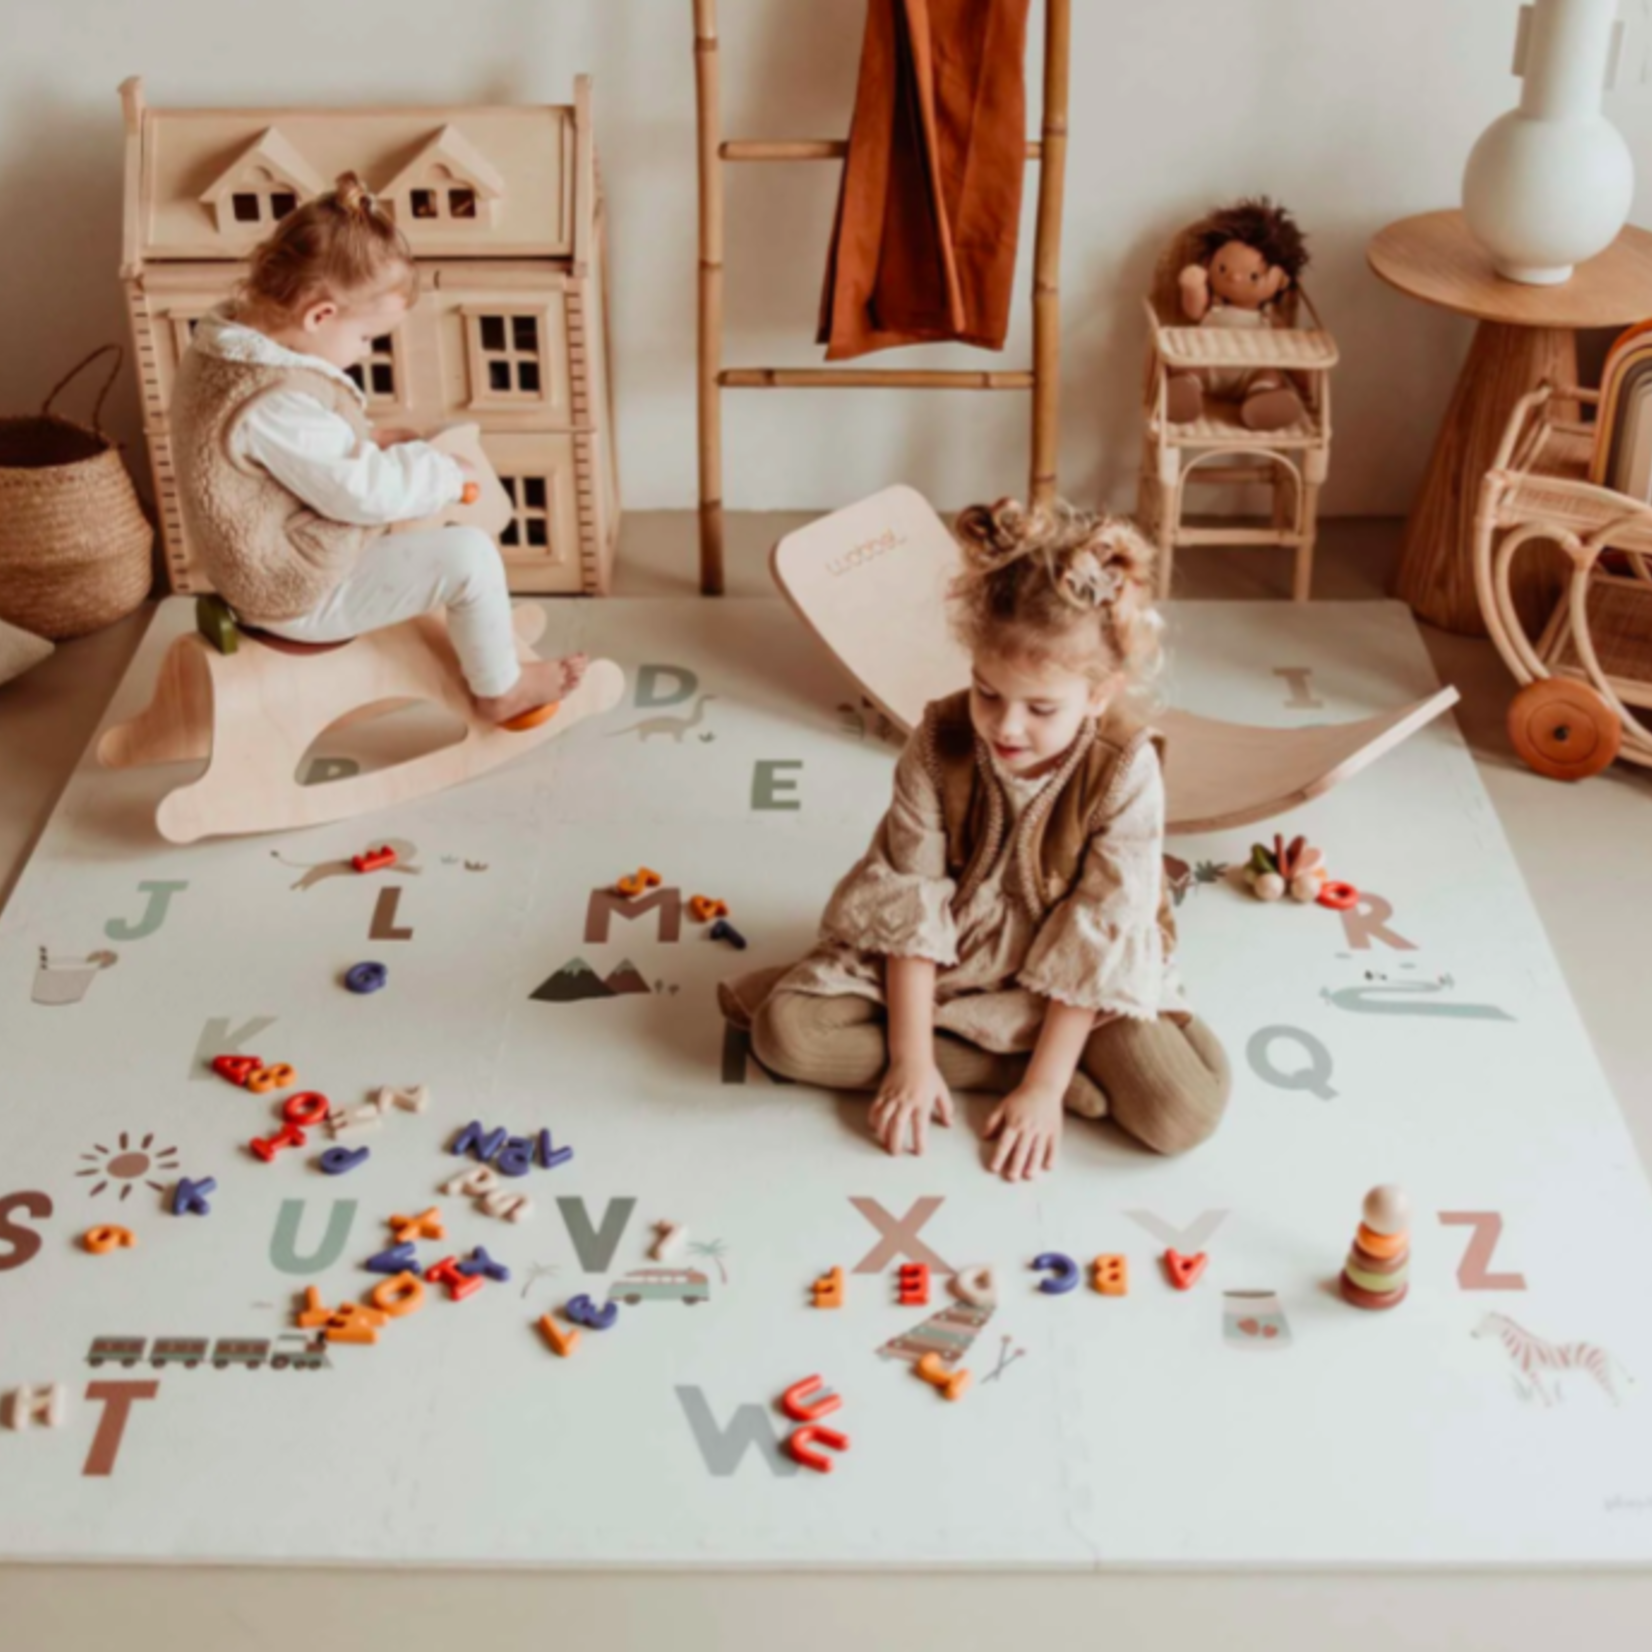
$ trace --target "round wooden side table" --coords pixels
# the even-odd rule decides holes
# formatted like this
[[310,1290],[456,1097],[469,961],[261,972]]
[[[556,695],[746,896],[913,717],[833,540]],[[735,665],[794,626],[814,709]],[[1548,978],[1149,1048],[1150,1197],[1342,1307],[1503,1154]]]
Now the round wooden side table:
[[[1577,329],[1623,327],[1652,315],[1652,233],[1630,226],[1606,252],[1579,266],[1565,284],[1543,287],[1510,282],[1496,275],[1489,256],[1470,235],[1460,210],[1426,213],[1393,223],[1374,236],[1367,249],[1369,265],[1380,278],[1409,296],[1478,320],[1479,326],[1441,425],[1423,483],[1407,524],[1394,592],[1421,618],[1455,633],[1484,636],[1472,567],[1473,532],[1480,487],[1516,402],[1543,380],[1577,383]],[[1529,632],[1546,621],[1560,587],[1557,572],[1540,557],[1527,555],[1512,570],[1516,606]]]

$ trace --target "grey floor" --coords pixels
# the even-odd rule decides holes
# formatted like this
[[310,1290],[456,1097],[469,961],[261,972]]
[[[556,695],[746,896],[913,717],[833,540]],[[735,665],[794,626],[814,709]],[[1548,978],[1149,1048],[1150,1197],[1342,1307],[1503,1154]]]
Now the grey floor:
[[[7,1648],[39,1652],[118,1642],[128,1652],[193,1643],[235,1648],[286,1644],[301,1612],[306,1652],[391,1645],[414,1652],[481,1631],[493,1648],[536,1647],[566,1636],[603,1649],[669,1645],[677,1652],[781,1646],[790,1652],[840,1646],[994,1648],[1015,1642],[1166,1650],[1220,1645],[1229,1652],[1375,1652],[1534,1648],[1587,1641],[1606,1649],[1643,1645],[1652,1609],[1652,1579],[1643,1573],[1489,1575],[1124,1575],[1099,1578],[981,1576],[568,1576],[310,1573],[300,1582],[277,1571],[99,1571],[96,1581],[64,1568],[0,1568],[0,1616]],[[1457,715],[1642,1156],[1652,1167],[1652,772],[1623,764],[1575,788],[1538,779],[1514,759],[1502,723],[1513,685],[1490,644],[1423,629],[1440,676],[1463,694]],[[52,659],[0,692],[0,900],[10,889],[143,633],[144,613],[59,650]],[[621,543],[619,596],[693,595],[697,590],[693,518],[684,512],[629,516]],[[1358,519],[1325,524],[1314,594],[1345,600],[1384,597],[1397,551],[1399,523]],[[1285,552],[1184,552],[1176,594],[1205,599],[1278,600],[1289,587]],[[768,596],[767,547],[802,516],[744,515],[729,520],[729,597]],[[1640,1287],[1645,1259],[1602,1259]],[[556,1495],[554,1459],[547,1462],[546,1495]],[[4,1094],[8,1106],[49,1101]]]

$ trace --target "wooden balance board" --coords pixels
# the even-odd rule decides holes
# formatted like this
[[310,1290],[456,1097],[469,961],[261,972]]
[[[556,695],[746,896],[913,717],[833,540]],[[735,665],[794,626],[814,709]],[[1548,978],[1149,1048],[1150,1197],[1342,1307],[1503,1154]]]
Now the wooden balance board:
[[[847,669],[867,697],[904,731],[913,729],[927,703],[963,688],[969,681],[968,657],[946,624],[946,590],[960,562],[955,540],[927,501],[910,487],[896,486],[821,519],[779,541],[770,556],[775,581],[806,624]],[[1265,821],[1306,803],[1365,768],[1458,701],[1457,690],[1448,688],[1395,711],[1348,723],[1285,730],[1230,723],[1167,707],[1154,720],[1166,739],[1167,832],[1182,834],[1211,832]]]

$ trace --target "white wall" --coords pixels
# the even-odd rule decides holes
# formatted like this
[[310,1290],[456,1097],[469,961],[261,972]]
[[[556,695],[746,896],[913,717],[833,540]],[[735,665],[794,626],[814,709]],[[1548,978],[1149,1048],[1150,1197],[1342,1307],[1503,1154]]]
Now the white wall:
[[[1213,200],[1264,190],[1289,203],[1313,238],[1312,291],[1342,343],[1329,512],[1396,513],[1405,510],[1469,333],[1469,323],[1425,310],[1382,287],[1363,264],[1368,235],[1394,217],[1455,202],[1462,163],[1475,134],[1518,94],[1509,70],[1516,0],[1074,0],[1074,70],[1064,288],[1063,490],[1077,498],[1129,501],[1137,455],[1142,286],[1161,240]],[[120,79],[141,72],[152,105],[566,100],[576,71],[596,75],[599,142],[614,218],[621,459],[630,508],[684,507],[695,499],[694,358],[695,182],[691,0],[57,0],[0,0],[0,413],[29,410],[79,354],[127,331],[117,280],[121,181]],[[1022,487],[1026,469],[1025,396],[745,392],[728,397],[726,500],[731,508],[831,506],[903,478],[946,506]],[[729,363],[808,364],[836,171],[820,165],[733,170],[729,198]],[[864,0],[722,0],[727,135],[837,136],[845,130],[855,82]],[[1652,156],[1649,0],[1623,0],[1631,31],[1625,86],[1607,104],[1639,156]],[[143,469],[137,399],[129,371],[112,402],[112,425]],[[1029,360],[1030,215],[1008,365]],[[929,350],[926,362],[991,363],[979,352]],[[1638,219],[1652,207],[1652,166],[1643,162]],[[1034,0],[1033,119],[1043,6]]]

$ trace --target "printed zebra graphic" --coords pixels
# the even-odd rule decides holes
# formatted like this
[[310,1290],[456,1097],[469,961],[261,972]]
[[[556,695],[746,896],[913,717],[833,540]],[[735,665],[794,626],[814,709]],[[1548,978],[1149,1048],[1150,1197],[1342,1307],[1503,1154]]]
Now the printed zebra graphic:
[[1513,1379],[1520,1398],[1529,1400],[1534,1394],[1548,1406],[1564,1397],[1557,1376],[1551,1376],[1546,1388],[1543,1374],[1582,1370],[1595,1380],[1615,1406],[1622,1402],[1613,1382],[1614,1368],[1629,1385],[1634,1380],[1609,1351],[1588,1342],[1555,1343],[1537,1336],[1506,1315],[1492,1312],[1486,1316],[1472,1333],[1476,1338],[1493,1337],[1501,1342],[1514,1368]]

